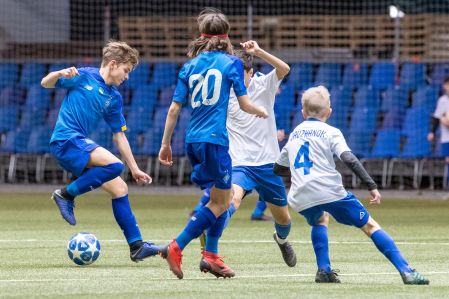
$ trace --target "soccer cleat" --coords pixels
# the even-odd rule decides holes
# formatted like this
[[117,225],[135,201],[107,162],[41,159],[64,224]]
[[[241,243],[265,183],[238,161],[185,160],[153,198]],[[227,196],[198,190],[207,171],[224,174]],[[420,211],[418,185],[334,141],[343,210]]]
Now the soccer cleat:
[[400,273],[401,276],[404,284],[413,285],[427,285],[430,283],[429,280],[422,275],[414,269],[413,268],[411,272],[404,272]]
[[160,248],[156,245],[154,243],[146,242],[142,242],[142,245],[137,249],[130,252],[130,257],[132,261],[136,262],[143,261],[143,259],[148,258],[146,257],[154,256],[160,253]]
[[264,214],[257,215],[253,214],[251,216],[251,220],[254,221],[272,221],[273,218]]
[[201,271],[205,273],[209,272],[217,277],[230,278],[235,276],[235,272],[228,266],[224,262],[222,257],[217,254],[206,251],[202,251],[202,258],[200,262],[200,266],[199,267]]
[[338,278],[338,274],[340,271],[336,269],[332,269],[330,272],[326,272],[326,271],[322,269],[318,269],[317,274],[316,272],[315,282],[318,283],[341,283],[340,279]]
[[73,210],[75,206],[75,204],[74,199],[70,199],[66,198],[61,195],[61,191],[62,190],[58,189],[53,192],[51,199],[53,199],[58,207],[60,211],[61,216],[71,225],[75,225],[76,221]]
[[296,255],[292,246],[288,241],[282,244],[279,243],[278,240],[276,232],[272,235],[275,241],[278,245],[281,251],[283,258],[285,262],[289,267],[293,267],[296,265],[297,261]]
[[182,252],[175,240],[172,240],[171,242],[160,250],[160,254],[163,258],[167,260],[170,270],[180,279],[184,278],[183,277],[183,273],[181,268],[182,260]]

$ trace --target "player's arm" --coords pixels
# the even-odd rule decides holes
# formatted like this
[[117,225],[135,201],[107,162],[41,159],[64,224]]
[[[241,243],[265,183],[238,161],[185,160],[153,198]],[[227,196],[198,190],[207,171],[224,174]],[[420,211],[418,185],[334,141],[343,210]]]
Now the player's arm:
[[172,157],[171,144],[171,140],[173,133],[175,127],[182,107],[181,103],[173,101],[168,111],[164,132],[162,140],[161,148],[159,154],[159,160],[161,164],[168,166],[172,165]]
[[267,52],[260,47],[256,41],[251,40],[240,44],[245,50],[245,51],[256,56],[260,58],[274,67],[276,71],[276,75],[280,81],[282,79],[289,73],[290,69],[289,65],[277,57]]
[[257,117],[263,118],[267,118],[268,117],[268,113],[265,107],[256,105],[250,101],[250,99],[248,95],[238,96],[238,102],[241,109],[242,110],[247,113],[255,115]]
[[74,67],[70,67],[70,68],[63,69],[58,71],[51,72],[41,80],[41,86],[45,88],[54,88],[58,79],[62,77],[65,78],[69,79],[79,75],[79,74],[78,70]]
[[128,141],[126,136],[124,132],[117,132],[113,134],[113,141],[120,153],[123,158],[130,169],[132,175],[136,182],[147,183],[151,183],[152,181],[151,177],[147,174],[139,169],[134,157]]

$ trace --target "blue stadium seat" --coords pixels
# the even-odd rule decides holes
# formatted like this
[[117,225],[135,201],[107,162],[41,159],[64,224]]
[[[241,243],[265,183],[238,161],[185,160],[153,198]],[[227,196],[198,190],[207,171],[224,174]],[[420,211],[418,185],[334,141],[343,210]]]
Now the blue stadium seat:
[[398,86],[396,85],[397,86],[392,86],[387,89],[384,93],[382,102],[381,109],[382,112],[386,112],[392,109],[394,109],[405,112],[406,107],[408,103],[407,104],[408,98],[408,93],[407,91],[402,89]]
[[67,93],[67,91],[68,90],[60,88],[62,89],[56,89],[54,97],[53,106],[51,106],[55,109],[59,109],[60,108],[65,97]]
[[48,72],[48,73],[61,70],[67,68],[71,67],[72,65],[65,63],[56,63],[49,65]]
[[175,90],[175,86],[169,86],[161,89],[158,105],[162,107],[166,107],[170,106],[172,102],[173,96]]
[[17,64],[13,63],[0,63],[0,88],[13,85],[18,81],[19,67]]
[[3,132],[11,131],[17,128],[19,117],[19,110],[18,106],[14,105],[10,105],[6,106],[0,106],[0,133]]
[[38,84],[46,74],[46,69],[45,65],[38,63],[25,63],[22,65],[22,69],[20,79],[20,86],[27,88],[34,84]]
[[151,82],[151,84],[158,88],[161,88],[176,84],[177,78],[177,70],[178,68],[176,63],[166,62],[162,63],[155,63],[154,65],[153,76]]
[[131,110],[137,109],[141,107],[142,107],[150,111],[153,111],[157,101],[157,89],[152,85],[145,85],[138,87],[135,91],[132,97],[131,104]]
[[111,151],[113,150],[112,132],[110,128],[102,121],[104,123],[100,123],[98,127],[93,131],[90,137],[93,141],[102,147]]
[[45,112],[49,107],[50,101],[50,93],[48,89],[46,89],[42,88],[40,84],[34,84],[32,85],[31,85],[28,91],[25,102],[25,109],[36,108],[40,110]]
[[392,63],[385,62],[383,63],[377,63],[373,64],[371,72],[370,81],[369,81],[373,88],[381,90],[389,87],[395,84],[396,72],[396,66]]
[[59,108],[54,108],[50,110],[47,117],[46,124],[49,128],[53,129],[57,121],[58,116],[59,112]]
[[324,63],[320,65],[319,65],[315,80],[315,85],[323,85],[327,87],[329,89],[335,86],[339,86],[341,83],[341,65],[339,64],[328,63]]
[[8,86],[3,88],[0,93],[0,106],[13,105],[20,105],[24,103],[25,98],[25,94],[24,90],[16,85],[11,85],[13,86]]
[[174,157],[186,156],[184,155],[186,154],[185,147],[185,134],[181,132],[178,132],[173,135],[172,142],[171,147],[172,145],[172,153]]
[[354,107],[355,108],[366,108],[373,109],[377,111],[380,107],[380,96],[378,91],[376,90],[371,86],[361,86],[355,96]]
[[355,63],[351,64],[346,64],[344,69],[342,85],[349,89],[353,89],[363,85],[367,85],[368,83],[368,68],[366,64]]
[[272,65],[265,63],[263,63],[260,68],[259,71],[260,72],[264,74],[268,74],[269,73],[274,69]]
[[377,132],[377,136],[370,156],[374,158],[391,158],[398,157],[400,152],[401,132],[397,129],[382,129]]
[[442,85],[445,78],[448,77],[449,77],[449,63],[436,63],[438,64],[434,64],[432,74],[431,81],[432,85],[436,86],[440,86]]
[[140,86],[149,84],[150,72],[150,67],[151,67],[150,63],[144,62],[138,64],[136,68],[129,74],[129,78],[124,85],[132,89],[135,89]]
[[414,90],[424,85],[425,85],[425,77],[426,69],[424,64],[420,63],[403,63],[400,76],[400,85],[402,89],[409,90]]
[[330,92],[331,108],[332,106],[333,110],[336,108],[346,108],[348,111],[352,106],[352,90],[348,88],[345,86],[339,86],[331,89]]
[[24,128],[18,128],[15,130],[15,134],[13,146],[13,152],[16,153],[26,153],[28,150],[28,142],[30,134],[30,129]]
[[179,116],[176,128],[176,131],[182,134],[185,134],[186,130],[191,118],[191,113],[192,113],[191,109],[184,107],[181,111],[180,116]]
[[131,102],[132,89],[127,86],[125,85],[127,84],[121,84],[118,88],[118,90],[122,97],[123,105],[125,106],[129,106]]
[[371,135],[374,131],[376,127],[377,115],[377,110],[372,108],[366,107],[356,107],[352,113],[352,117],[349,129],[352,132],[364,131],[367,135]]
[[412,107],[420,107],[428,111],[432,111],[435,109],[439,94],[439,88],[434,86],[428,86],[420,88],[413,94]]
[[405,158],[420,158],[427,157],[431,154],[430,148],[430,144],[427,139],[426,136],[411,136],[406,139],[403,149],[403,150],[400,155],[400,157]]
[[354,154],[359,157],[365,157],[369,156],[372,135],[372,131],[355,130],[349,132],[349,137],[347,141],[349,147]]
[[430,112],[418,106],[419,107],[413,107],[406,110],[405,118],[403,124],[401,134],[406,137],[413,138],[417,138],[426,137],[429,131],[429,118]]
[[389,109],[384,113],[384,115],[382,125],[383,130],[384,129],[400,129],[402,128],[405,116],[405,111],[406,111],[405,107],[403,108],[393,107]]
[[127,127],[139,134],[146,132],[152,125],[153,109],[149,109],[144,107],[138,107],[130,110],[126,117],[127,123]]
[[49,143],[51,135],[51,129],[46,126],[40,126],[32,128],[31,133],[30,133],[27,145],[27,152],[29,153],[36,154],[40,154],[49,153]]
[[313,78],[313,65],[309,63],[295,63],[290,66],[290,72],[286,78],[286,85],[291,87],[296,90],[308,88],[312,86]]
[[163,128],[159,127],[154,127],[150,129],[143,135],[143,142],[141,147],[138,151],[138,154],[143,155],[157,156],[159,152],[161,144],[163,133]]
[[298,125],[304,121],[304,118],[302,114],[302,111],[298,109],[296,109],[293,113],[293,117],[290,128],[289,130],[286,130],[286,132],[292,132]]

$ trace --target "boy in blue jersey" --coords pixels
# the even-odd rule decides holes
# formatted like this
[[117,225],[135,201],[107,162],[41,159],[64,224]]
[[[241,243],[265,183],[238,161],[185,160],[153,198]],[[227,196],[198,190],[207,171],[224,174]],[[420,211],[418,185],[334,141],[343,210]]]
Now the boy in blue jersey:
[[[180,280],[184,277],[181,267],[182,259],[182,251],[192,239],[197,238],[205,230],[222,231],[227,217],[227,211],[232,198],[231,180],[232,172],[231,160],[228,151],[228,136],[226,128],[226,121],[230,89],[233,87],[241,108],[245,112],[266,118],[268,112],[262,107],[253,105],[249,100],[243,81],[243,64],[238,58],[231,56],[233,52],[228,33],[230,27],[227,18],[220,11],[213,9],[205,9],[199,14],[198,21],[201,36],[190,44],[188,54],[192,59],[184,64],[179,74],[177,86],[168,112],[163,139],[159,155],[159,160],[163,165],[172,166],[171,139],[182,105],[186,103],[190,95],[190,104],[192,108],[192,115],[186,134],[186,143],[187,153],[192,166],[191,180],[203,189],[211,187],[210,202],[199,210],[190,220],[184,230],[162,250],[161,255],[167,259],[170,269]],[[231,277],[235,275],[232,269],[225,265],[221,257],[216,254],[203,252],[200,268],[203,272],[210,272],[219,277]]]
[[130,259],[136,262],[150,256],[158,254],[159,248],[151,243],[143,242],[136,220],[132,212],[128,198],[128,185],[119,177],[124,168],[121,160],[89,138],[91,131],[102,117],[112,129],[114,142],[123,158],[129,167],[136,182],[143,183],[151,183],[151,177],[139,169],[131,151],[129,144],[125,135],[126,125],[122,110],[122,98],[117,88],[128,76],[138,63],[138,51],[123,42],[111,41],[103,49],[103,57],[100,69],[96,68],[83,68],[77,69],[73,67],[52,72],[42,79],[41,84],[44,88],[66,88],[68,92],[62,104],[50,142],[50,150],[52,154],[63,168],[77,177],[72,183],[65,187],[54,191],[52,197],[58,207],[63,218],[71,225],[75,225],[76,221],[73,211],[75,204],[75,197],[100,187],[112,196],[112,207],[115,218],[123,232],[130,247]]

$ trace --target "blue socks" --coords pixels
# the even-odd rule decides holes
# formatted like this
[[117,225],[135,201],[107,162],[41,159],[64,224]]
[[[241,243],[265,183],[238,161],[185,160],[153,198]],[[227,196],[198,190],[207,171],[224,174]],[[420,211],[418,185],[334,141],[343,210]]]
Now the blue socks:
[[264,211],[266,210],[267,206],[265,202],[266,201],[259,200],[258,201],[255,208],[252,213],[252,214],[253,217],[257,217],[263,215]]
[[287,224],[288,225],[283,225],[276,223],[275,224],[275,229],[278,237],[282,239],[286,239],[288,237],[291,227],[291,223]]
[[378,249],[381,252],[385,255],[396,268],[400,273],[407,272],[411,272],[411,268],[409,267],[408,263],[401,254],[399,250],[396,246],[394,240],[382,229],[375,232],[371,235],[371,238]]
[[67,186],[66,190],[71,196],[75,197],[95,189],[99,187],[105,183],[119,176],[124,169],[124,165],[118,162],[103,166],[99,166],[95,167],[89,169],[85,172],[78,178]]
[[116,220],[123,232],[128,243],[130,244],[136,241],[142,240],[141,234],[135,218],[132,212],[128,198],[128,195],[123,196],[112,200],[112,207],[114,216]]
[[229,213],[230,212],[226,211],[218,217],[215,223],[211,226],[207,232],[206,237],[206,241],[205,250],[216,254],[218,253],[218,242],[222,234],[222,233],[228,222],[229,217]]
[[316,225],[312,227],[311,233],[311,237],[312,243],[316,257],[317,267],[327,272],[331,272],[330,258],[329,258],[328,235],[328,227],[321,225]]
[[215,223],[217,219],[211,210],[207,207],[201,207],[198,211],[194,216],[192,216],[184,229],[178,236],[175,240],[182,251],[190,241],[200,236],[204,231],[210,227]]

